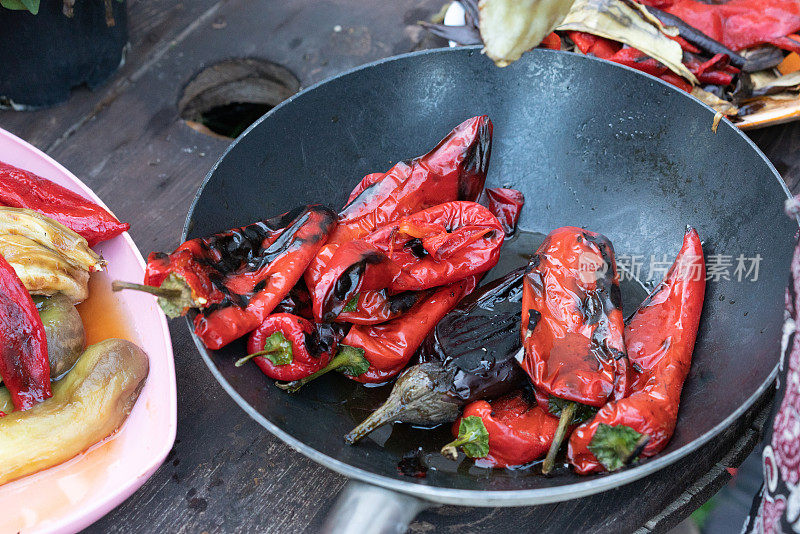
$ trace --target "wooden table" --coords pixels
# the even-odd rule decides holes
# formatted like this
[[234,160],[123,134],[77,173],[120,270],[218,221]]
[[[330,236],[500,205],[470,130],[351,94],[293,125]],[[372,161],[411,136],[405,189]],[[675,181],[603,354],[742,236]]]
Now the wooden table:
[[[79,176],[101,196],[121,219],[132,222],[131,234],[141,251],[170,250],[177,244],[185,215],[198,185],[225,148],[228,141],[196,132],[179,119],[177,104],[183,87],[201,68],[230,57],[262,57],[286,66],[307,86],[349,68],[376,59],[445,43],[424,34],[415,22],[437,12],[443,0],[394,0],[377,3],[360,0],[293,1],[245,0],[195,0],[178,3],[150,0],[129,0],[131,46],[124,67],[98,91],[76,90],[68,103],[54,108],[28,113],[0,112],[0,125],[41,148]],[[164,465],[134,496],[88,530],[92,532],[180,532],[263,531],[286,532],[316,531],[346,480],[294,452],[247,417],[221,389],[198,356],[183,322],[171,324],[176,360],[179,410],[177,440]],[[469,509],[446,506],[426,510],[411,527],[411,532],[477,532],[529,530],[552,532],[594,531],[598,532],[663,531],[698,507],[730,478],[726,468],[738,465],[756,443],[769,401],[766,397],[734,427],[698,453],[644,481],[587,499],[524,509]],[[793,191],[800,189],[800,124],[769,128],[751,135],[780,171]]]

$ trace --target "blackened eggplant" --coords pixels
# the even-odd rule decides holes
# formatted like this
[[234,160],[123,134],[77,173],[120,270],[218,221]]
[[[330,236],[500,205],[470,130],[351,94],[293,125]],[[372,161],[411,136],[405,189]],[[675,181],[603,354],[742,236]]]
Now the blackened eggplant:
[[439,322],[420,348],[419,363],[408,368],[399,376],[386,402],[344,438],[351,445],[374,430],[390,422],[400,422],[430,426],[453,421],[458,417],[461,407],[473,401],[500,396],[516,388],[527,379],[516,358],[521,348],[520,333],[522,283],[525,267],[514,270],[501,278],[480,288],[462,301]]

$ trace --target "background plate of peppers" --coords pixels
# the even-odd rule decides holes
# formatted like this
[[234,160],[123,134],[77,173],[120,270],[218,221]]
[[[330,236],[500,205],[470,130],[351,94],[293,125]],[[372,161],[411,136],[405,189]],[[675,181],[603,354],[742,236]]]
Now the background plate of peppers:
[[[258,221],[298,206],[323,203],[338,210],[361,178],[426,152],[455,125],[477,115],[488,115],[495,127],[487,187],[511,187],[525,194],[520,229],[544,234],[560,226],[586,227],[609,237],[617,253],[672,260],[680,247],[685,225],[690,222],[706,240],[706,258],[716,254],[761,256],[759,279],[752,283],[727,279],[710,280],[692,366],[684,391],[675,435],[663,454],[616,473],[582,477],[565,472],[549,478],[515,470],[481,470],[470,462],[452,463],[439,455],[442,443],[404,424],[381,428],[353,447],[341,438],[383,402],[391,387],[367,387],[330,372],[291,395],[273,386],[256,365],[234,365],[247,351],[244,339],[210,351],[196,338],[199,352],[223,387],[249,415],[293,448],[337,472],[359,480],[435,502],[484,506],[528,505],[565,500],[603,491],[648,475],[699,447],[732,423],[770,383],[778,358],[786,265],[790,260],[797,224],[785,218],[782,209],[788,192],[771,164],[739,130],[726,121],[712,133],[713,111],[659,79],[639,76],[631,69],[585,56],[538,50],[500,70],[475,47],[412,53],[361,67],[309,88],[276,107],[234,142],[208,175],[188,215],[182,240],[205,236]],[[420,447],[426,477],[408,478],[397,470],[403,455]],[[513,238],[501,248],[502,274],[514,268]],[[724,187],[731,175],[738,178],[738,188]]]
[[[171,448],[175,438],[177,421],[176,387],[172,347],[166,320],[155,302],[145,295],[130,292],[111,297],[124,322],[118,335],[137,343],[149,356],[150,370],[148,379],[130,415],[118,433],[66,463],[7,484],[0,486],[0,532],[63,533],[79,531],[94,522],[122,502],[141,486],[161,464]],[[35,173],[75,192],[107,209],[100,199],[73,174],[44,153],[0,128],[0,160]],[[143,278],[145,263],[132,239],[125,233],[94,247],[108,262],[103,282],[109,286],[106,291],[110,293],[110,280],[116,278]],[[85,322],[90,339],[93,335],[91,320]]]

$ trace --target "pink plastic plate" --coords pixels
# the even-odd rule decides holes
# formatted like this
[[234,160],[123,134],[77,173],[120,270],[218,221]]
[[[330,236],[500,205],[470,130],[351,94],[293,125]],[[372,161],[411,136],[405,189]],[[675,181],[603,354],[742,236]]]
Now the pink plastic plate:
[[[73,533],[85,528],[117,506],[141,486],[163,462],[175,439],[177,403],[173,355],[170,337],[165,318],[152,297],[134,292],[123,292],[114,296],[128,321],[129,336],[149,355],[150,369],[146,384],[130,416],[116,435],[66,463],[8,484],[0,486],[0,532],[41,533]],[[66,169],[42,152],[0,128],[0,160],[38,174],[103,205],[102,201],[85,185]],[[131,238],[126,233],[94,248],[108,261],[108,279],[139,281],[143,278],[145,262]]]

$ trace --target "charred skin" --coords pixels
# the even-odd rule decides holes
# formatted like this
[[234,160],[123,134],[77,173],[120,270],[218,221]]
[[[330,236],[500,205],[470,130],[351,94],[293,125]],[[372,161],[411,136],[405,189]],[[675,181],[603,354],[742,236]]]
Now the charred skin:
[[305,269],[326,241],[336,224],[336,214],[323,205],[302,206],[283,215],[203,238],[192,239],[182,244],[172,254],[154,253],[149,256],[144,284],[160,288],[167,282],[175,281],[189,295],[177,306],[166,296],[159,298],[163,308],[184,315],[190,307],[200,309],[194,321],[196,333],[208,348],[216,350],[256,328],[300,280]]
[[347,442],[354,443],[372,431],[388,423],[399,422],[429,426],[455,421],[458,417],[461,407],[473,401],[505,394],[522,384],[526,377],[515,358],[520,349],[519,327],[523,269],[513,271],[504,277],[483,287],[460,302],[457,307],[441,320],[427,337],[420,350],[422,362],[406,369],[398,378],[387,401],[367,419],[344,437]]
[[522,365],[537,389],[546,395],[599,408],[609,400],[624,398],[629,387],[631,376],[623,336],[624,328],[619,281],[612,244],[605,236],[575,227],[562,227],[551,232],[532,257],[523,287],[521,334],[525,351]]
[[[377,229],[404,217],[443,203],[457,200],[476,201],[483,189],[490,159],[493,125],[486,115],[471,118],[458,125],[427,154],[410,160],[399,162],[385,173],[374,173],[367,175],[351,193],[348,202],[339,214],[337,227],[307,269],[304,276],[312,295],[337,248],[341,245],[366,236]],[[378,306],[374,301],[383,296],[373,295],[373,306]],[[319,309],[322,303],[314,302]],[[370,324],[361,320],[358,324]]]
[[[531,259],[523,284],[521,334],[524,350],[522,365],[542,398],[552,397],[563,401],[558,430],[542,466],[542,472],[547,475],[553,468],[558,451],[580,406],[601,407],[610,400],[622,399],[627,395],[633,375],[624,344],[624,325],[618,276],[612,243],[603,235],[576,227],[564,227],[551,231]],[[540,406],[547,411],[550,406]]]
[[579,474],[616,470],[628,464],[639,456],[648,457],[658,453],[667,445],[672,436],[677,420],[682,387],[691,366],[691,360],[704,302],[706,273],[702,245],[696,229],[687,228],[682,247],[674,263],[663,280],[639,307],[626,326],[625,337],[631,362],[642,369],[632,384],[630,395],[623,399],[608,403],[590,420],[576,428],[570,436],[568,458]]

